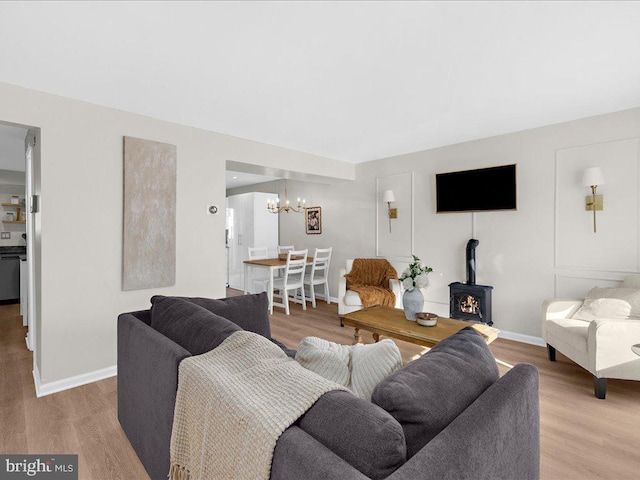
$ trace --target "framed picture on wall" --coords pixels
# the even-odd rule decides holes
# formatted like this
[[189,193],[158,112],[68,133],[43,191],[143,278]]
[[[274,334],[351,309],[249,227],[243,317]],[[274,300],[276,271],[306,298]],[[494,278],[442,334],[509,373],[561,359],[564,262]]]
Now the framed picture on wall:
[[305,209],[305,214],[306,234],[322,234],[322,218],[321,207],[317,206],[315,207],[310,207]]

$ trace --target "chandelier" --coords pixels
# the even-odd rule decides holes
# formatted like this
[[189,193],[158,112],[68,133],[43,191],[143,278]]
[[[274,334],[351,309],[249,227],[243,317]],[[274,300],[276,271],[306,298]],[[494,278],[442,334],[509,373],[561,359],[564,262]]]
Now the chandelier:
[[271,200],[267,200],[267,208],[269,212],[275,214],[279,214],[283,212],[288,213],[291,211],[295,213],[304,213],[306,206],[306,200],[304,199],[297,198],[297,207],[291,206],[288,197],[286,183],[285,179],[285,205],[281,207],[279,197],[275,201]]

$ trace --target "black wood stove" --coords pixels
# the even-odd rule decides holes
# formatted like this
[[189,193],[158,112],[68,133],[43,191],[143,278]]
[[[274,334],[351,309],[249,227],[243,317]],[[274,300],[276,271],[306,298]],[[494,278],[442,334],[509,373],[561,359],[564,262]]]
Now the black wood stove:
[[491,317],[491,300],[492,286],[476,285],[476,271],[475,250],[479,243],[477,239],[470,239],[467,244],[466,251],[466,265],[467,279],[466,283],[456,282],[450,284],[450,318],[493,325]]

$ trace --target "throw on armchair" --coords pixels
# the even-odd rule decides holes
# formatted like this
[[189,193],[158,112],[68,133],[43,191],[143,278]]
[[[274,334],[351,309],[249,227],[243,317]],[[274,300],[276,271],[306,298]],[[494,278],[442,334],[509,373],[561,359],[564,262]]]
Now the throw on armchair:
[[402,308],[402,290],[396,271],[386,259],[360,259],[347,259],[346,264],[346,269],[341,269],[339,277],[338,306],[338,313],[342,315],[374,305],[383,304],[397,308]]
[[549,360],[555,361],[556,349],[573,361],[593,374],[595,396],[600,399],[605,399],[608,378],[632,380],[640,380],[640,357],[632,351],[631,346],[640,342],[640,275],[632,275],[625,278],[621,288],[594,288],[587,295],[586,300],[564,299],[556,299],[546,300],[543,304],[542,333],[547,344]]

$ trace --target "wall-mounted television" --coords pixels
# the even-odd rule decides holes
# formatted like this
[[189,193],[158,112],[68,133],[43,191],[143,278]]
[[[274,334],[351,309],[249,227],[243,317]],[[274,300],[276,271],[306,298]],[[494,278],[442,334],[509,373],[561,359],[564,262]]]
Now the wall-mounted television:
[[478,211],[515,210],[517,206],[516,175],[516,164],[486,168],[436,174],[436,195],[437,213],[471,212]]

